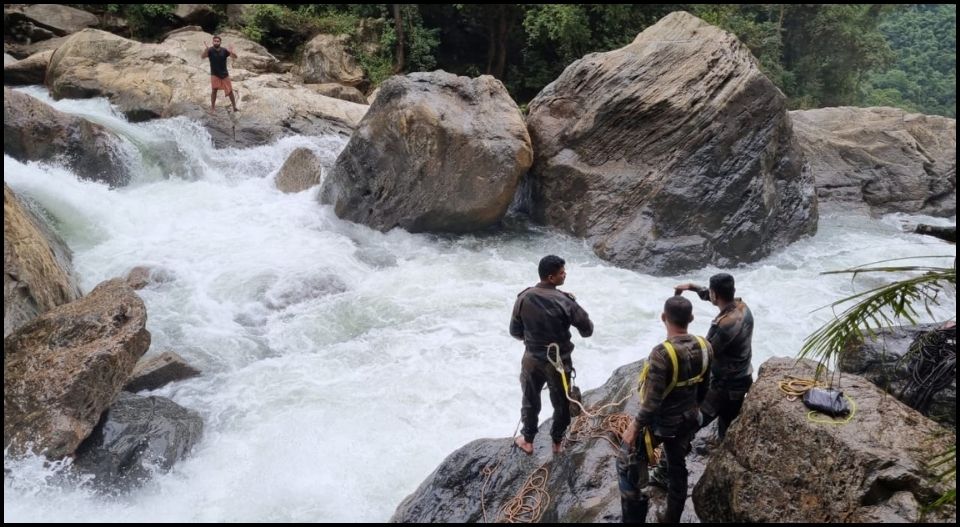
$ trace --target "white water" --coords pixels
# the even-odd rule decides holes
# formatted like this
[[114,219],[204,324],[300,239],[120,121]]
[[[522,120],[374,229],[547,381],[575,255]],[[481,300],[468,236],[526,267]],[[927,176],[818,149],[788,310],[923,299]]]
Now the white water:
[[[124,122],[103,100],[54,102],[57,109],[93,118],[129,138],[137,177],[131,186],[117,190],[78,180],[62,168],[23,164],[4,156],[4,181],[17,192],[40,202],[75,253],[74,263],[85,291],[138,265],[160,266],[176,275],[174,281],[143,290],[153,341],[149,354],[172,348],[205,372],[203,376],[154,391],[204,415],[205,436],[189,458],[127,497],[108,499],[96,496],[87,486],[60,482],[55,469],[34,458],[4,461],[4,521],[111,521],[386,521],[397,505],[452,451],[475,438],[508,436],[519,418],[520,389],[517,381],[522,345],[507,336],[507,324],[515,294],[536,281],[536,261],[551,252],[567,258],[568,285],[595,321],[594,338],[575,340],[579,384],[586,389],[601,385],[617,366],[642,358],[663,336],[658,311],[676,283],[691,280],[702,283],[718,269],[708,268],[683,277],[658,278],[616,268],[598,259],[583,242],[545,229],[521,227],[493,236],[442,237],[395,232],[384,234],[342,221],[315,200],[316,189],[291,196],[273,188],[273,175],[293,148],[306,145],[330,163],[346,142],[341,138],[287,138],[272,146],[243,150],[214,150],[201,127],[180,118],[135,125]],[[829,310],[814,310],[852,292],[874,286],[879,279],[822,276],[818,273],[896,257],[956,254],[952,245],[899,231],[900,215],[878,220],[850,213],[823,213],[818,234],[753,265],[734,270],[740,295],[751,305],[756,321],[754,366],[775,355],[794,356],[805,337],[829,318]],[[357,259],[356,250],[371,247],[394,256],[398,266],[378,269]],[[716,308],[697,301],[693,330],[704,334]],[[955,316],[955,297],[938,310],[942,318]],[[49,102],[41,89],[24,90]],[[945,220],[912,217],[943,225]]]

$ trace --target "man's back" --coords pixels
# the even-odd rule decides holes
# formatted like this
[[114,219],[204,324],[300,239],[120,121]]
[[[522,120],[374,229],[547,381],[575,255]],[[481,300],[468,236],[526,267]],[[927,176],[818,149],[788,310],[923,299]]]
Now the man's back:
[[575,326],[583,337],[589,337],[593,331],[593,325],[587,314],[576,301],[573,295],[542,284],[539,284],[520,293],[515,304],[510,326],[510,334],[516,338],[523,338],[527,351],[540,358],[545,358],[547,346],[551,343],[558,343],[562,354],[568,354],[574,349],[571,340],[570,325]]
[[737,298],[723,309],[719,315],[713,321],[707,337],[713,347],[714,359],[711,367],[712,383],[723,385],[752,375],[752,337],[754,322],[752,314],[747,306],[741,299]]

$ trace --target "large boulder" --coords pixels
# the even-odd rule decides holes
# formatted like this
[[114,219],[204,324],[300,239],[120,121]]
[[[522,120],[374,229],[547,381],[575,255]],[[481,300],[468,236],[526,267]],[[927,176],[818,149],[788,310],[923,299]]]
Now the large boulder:
[[320,159],[308,148],[297,148],[290,155],[280,169],[275,182],[276,187],[284,193],[298,193],[321,183],[322,167]]
[[53,54],[53,50],[47,50],[35,54],[9,65],[4,65],[4,85],[22,85],[43,84],[46,71],[49,61]]
[[200,58],[204,43],[211,41],[212,35],[199,31],[176,31],[159,44],[144,44],[89,28],[73,35],[57,49],[50,61],[46,81],[54,98],[107,97],[132,120],[142,120],[158,117],[186,116],[200,120],[210,132],[217,146],[248,146],[267,143],[284,136],[293,134],[316,135],[332,133],[349,133],[359,122],[366,110],[366,106],[323,96],[302,88],[290,78],[277,73],[256,73],[282,68],[278,62],[257,44],[233,36],[224,38],[224,44],[235,46],[239,59],[231,59],[230,72],[241,110],[238,115],[227,114],[229,103],[220,93],[217,115],[209,116],[210,80],[208,61]]
[[81,297],[81,292],[72,270],[70,250],[59,236],[47,226],[43,219],[18,198],[8,186],[4,185],[4,337],[41,314],[57,306],[71,302]]
[[122,392],[110,406],[92,433],[77,449],[74,465],[80,471],[94,476],[94,486],[103,491],[124,491],[141,484],[157,471],[166,472],[178,461],[186,456],[202,436],[203,422],[199,414],[163,397],[145,397]]
[[956,215],[956,119],[907,112],[901,109],[882,107],[863,108],[839,107],[790,112],[795,130],[815,181],[819,198],[823,201],[837,201],[845,204],[866,205],[875,213],[903,212],[947,216]]
[[956,426],[956,329],[936,331],[936,325],[923,325],[890,328],[882,331],[860,343],[855,343],[843,354],[838,366],[841,371],[862,376],[905,403],[936,421],[953,428]]
[[530,139],[519,110],[501,83],[489,75],[473,79],[438,71],[391,77],[381,86],[380,93],[326,178],[321,193],[321,202],[333,205],[339,217],[385,231],[398,226],[412,232],[432,231],[463,232],[483,229],[500,222],[510,204],[520,178],[527,170],[532,160]]
[[126,382],[136,363],[149,347],[151,334],[145,329],[146,311],[144,303],[122,279],[114,279],[100,284],[82,299],[54,308],[4,338],[4,448],[16,456],[29,450],[54,459],[71,454],[89,434]]
[[[619,437],[609,430],[616,426],[597,425],[601,421],[579,416],[570,427],[563,455],[551,457],[549,431],[552,419],[540,425],[533,456],[526,456],[513,446],[513,438],[475,440],[454,452],[409,496],[397,508],[391,521],[406,523],[455,523],[507,521],[554,523],[608,523],[621,521],[620,497],[615,466]],[[624,426],[637,411],[637,398],[629,395],[636,389],[636,380],[643,363],[639,361],[619,368],[603,386],[583,394],[587,408],[612,404],[600,413],[606,415],[622,415]],[[540,515],[509,518],[501,514],[502,507],[512,501],[529,477],[546,471],[546,479],[541,487],[546,495],[538,493],[530,497],[543,499]],[[687,460],[690,490],[702,473],[706,462],[701,453],[712,428],[702,429]],[[653,521],[665,505],[665,492],[648,486],[652,500],[647,520]],[[681,521],[698,522],[689,498]],[[627,401],[619,405],[613,404],[627,397]]]
[[802,172],[802,157],[787,114],[785,97],[761,71],[755,58],[736,37],[684,12],[674,12],[639,34],[631,44],[611,52],[590,54],[572,64],[530,103],[527,121],[536,156],[530,175],[532,190],[532,214],[535,219],[587,239],[599,256],[618,265],[651,273],[674,274],[712,264],[723,267],[758,259],[816,229],[817,211],[812,178]]
[[9,54],[5,52],[4,55],[4,66],[5,70],[8,66],[14,65],[17,61],[17,59]]
[[102,126],[82,118],[63,113],[35,98],[5,87],[3,103],[4,109],[4,154],[22,161],[39,161],[62,162],[80,178],[103,182],[115,187],[127,184],[132,177],[125,159],[123,140]]
[[319,34],[309,41],[304,47],[300,61],[295,72],[301,76],[304,83],[336,83],[348,86],[358,86],[364,83],[365,76],[363,71],[349,49],[350,35]]
[[[812,524],[842,522],[920,522],[922,509],[948,489],[946,483],[937,479],[928,464],[935,455],[956,446],[955,431],[944,429],[860,377],[843,375],[839,386],[856,407],[852,419],[846,423],[821,424],[822,415],[808,416],[808,410],[800,400],[790,400],[779,390],[778,383],[788,375],[804,378],[814,377],[816,363],[776,357],[764,363],[738,417],[712,456],[692,496],[699,516],[704,522],[747,523],[791,522]],[[956,523],[956,510],[952,507],[926,515],[923,520]]]
[[[4,10],[5,32],[10,30],[10,26],[19,24],[28,23],[46,30],[57,36],[62,36],[73,33],[98,24],[99,20],[95,15],[72,7],[55,4],[27,4]],[[36,38],[32,40],[40,40]]]

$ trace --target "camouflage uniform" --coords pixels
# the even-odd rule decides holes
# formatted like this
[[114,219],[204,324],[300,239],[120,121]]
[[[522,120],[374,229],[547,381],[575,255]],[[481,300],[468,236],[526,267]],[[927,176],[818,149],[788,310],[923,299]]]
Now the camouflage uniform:
[[541,391],[545,383],[549,386],[550,397],[554,410],[551,437],[556,444],[560,442],[570,421],[570,412],[560,375],[547,359],[547,346],[552,343],[558,344],[561,358],[569,381],[572,368],[571,354],[574,348],[571,338],[570,325],[576,327],[583,338],[593,334],[593,323],[572,294],[561,291],[551,284],[542,282],[519,293],[514,307],[510,324],[510,335],[525,342],[525,351],[521,364],[520,380],[523,391],[521,415],[523,424],[522,433],[526,441],[532,443],[537,432],[538,418],[541,408]]
[[[617,461],[623,518],[623,523],[644,523],[649,499],[642,491],[648,480],[648,456],[644,430],[650,429],[653,447],[662,443],[665,456],[668,478],[668,497],[664,522],[679,522],[687,493],[687,473],[685,458],[689,451],[691,441],[698,428],[698,387],[702,382],[681,386],[684,381],[694,380],[705,372],[704,353],[697,338],[689,334],[668,339],[676,351],[678,369],[678,385],[664,395],[673,377],[673,365],[664,344],[657,345],[650,354],[648,370],[640,392],[641,405],[634,424],[640,432],[635,445],[621,445],[621,453]],[[708,363],[712,354],[709,343],[705,343]]]
[[[701,412],[704,416],[702,426],[719,417],[718,430],[720,438],[724,437],[729,426],[739,413],[746,393],[752,384],[752,349],[751,344],[754,322],[752,314],[747,306],[740,298],[736,298],[721,311],[713,321],[707,337],[714,351],[714,360],[711,366],[711,378],[709,388],[701,405]],[[708,288],[693,289],[703,300],[709,300]]]

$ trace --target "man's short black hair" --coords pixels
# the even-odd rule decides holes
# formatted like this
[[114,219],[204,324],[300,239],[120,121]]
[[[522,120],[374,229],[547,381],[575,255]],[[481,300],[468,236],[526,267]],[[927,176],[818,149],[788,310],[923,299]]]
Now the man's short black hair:
[[735,283],[734,278],[732,275],[725,273],[720,273],[710,277],[709,287],[719,299],[726,301],[731,301],[734,299],[735,291]]
[[221,40],[222,42],[222,38],[219,35],[215,35],[211,38],[214,40]]
[[538,271],[540,279],[545,280],[550,276],[555,274],[561,270],[565,265],[565,261],[557,255],[547,255],[540,260],[538,267]]
[[664,313],[667,319],[670,323],[683,328],[687,327],[691,320],[692,314],[692,303],[684,297],[679,296],[673,296],[667,299],[664,305]]

